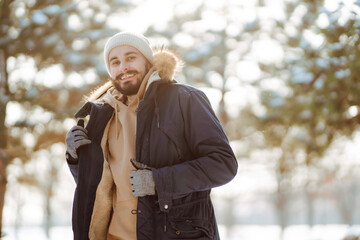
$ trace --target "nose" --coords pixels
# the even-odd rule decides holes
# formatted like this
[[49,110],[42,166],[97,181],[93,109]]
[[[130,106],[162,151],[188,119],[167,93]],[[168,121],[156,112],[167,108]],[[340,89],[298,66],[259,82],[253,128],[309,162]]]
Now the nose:
[[119,66],[119,71],[122,73],[126,72],[128,70],[128,66],[127,63],[121,63]]
[[126,74],[127,71],[129,71],[130,67],[128,63],[125,62],[121,62],[119,63],[115,66],[111,68],[111,76],[115,78],[118,77],[122,76],[120,75]]

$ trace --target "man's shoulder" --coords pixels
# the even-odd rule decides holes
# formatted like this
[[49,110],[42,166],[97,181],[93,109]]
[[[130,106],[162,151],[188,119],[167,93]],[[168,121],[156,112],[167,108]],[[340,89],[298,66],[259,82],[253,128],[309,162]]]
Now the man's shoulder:
[[193,86],[183,83],[179,83],[175,82],[175,83],[168,84],[167,88],[172,92],[172,95],[174,92],[179,94],[180,95],[184,95],[199,94],[203,94],[203,91]]

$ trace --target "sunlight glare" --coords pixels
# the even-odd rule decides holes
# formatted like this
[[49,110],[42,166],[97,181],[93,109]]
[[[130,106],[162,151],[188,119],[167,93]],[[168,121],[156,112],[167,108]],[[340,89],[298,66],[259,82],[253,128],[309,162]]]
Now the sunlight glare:
[[84,38],[80,39],[75,39],[72,44],[72,48],[76,51],[78,51],[85,50],[90,44],[90,40],[87,38]]
[[224,16],[218,14],[213,11],[203,11],[202,15],[202,19],[206,22],[206,29],[208,30],[217,31],[221,31],[225,29],[227,25],[227,22]]
[[253,41],[252,45],[254,58],[260,62],[261,63],[267,64],[276,63],[280,63],[283,59],[284,55],[284,51],[282,47],[278,42],[270,39],[265,39],[261,40]]
[[71,14],[68,19],[67,26],[67,27],[70,31],[74,31],[78,32],[82,30],[84,26],[83,25],[79,16],[75,14]]
[[261,75],[261,71],[258,65],[255,61],[250,61],[244,60],[246,61],[241,61],[236,64],[236,69],[237,75],[241,81],[248,82],[253,82],[259,79]]
[[30,116],[31,114],[31,118],[28,119],[29,124],[31,124],[35,125],[41,123],[46,123],[50,121],[53,117],[54,113],[49,112],[40,107],[36,107],[31,111]]
[[347,114],[349,118],[352,118],[358,115],[359,114],[359,110],[358,106],[352,105],[354,106],[350,106],[348,109]]
[[323,44],[325,40],[323,35],[319,34],[316,34],[310,30],[304,30],[304,34],[303,35],[306,41],[310,43],[313,48],[318,48]]
[[193,37],[189,34],[180,32],[174,35],[172,39],[176,45],[177,45],[183,48],[188,48],[192,47],[195,43],[195,41]]
[[83,86],[85,83],[83,78],[79,73],[75,72],[71,72],[66,78],[65,81],[65,85],[70,87],[74,87],[77,88]]
[[22,141],[25,147],[26,146],[27,148],[31,148],[34,147],[36,142],[35,139],[34,135],[30,133],[25,133],[22,139]]
[[218,89],[207,87],[200,87],[199,89],[203,91],[205,93],[209,100],[215,112],[219,111],[218,110],[219,103],[221,99],[221,91]]
[[240,86],[240,81],[237,77],[233,76],[230,76],[230,77],[226,79],[225,88],[228,90],[230,90]]
[[8,59],[8,64],[7,69],[10,74],[9,75],[9,84],[10,88],[15,90],[17,88],[16,83],[21,82],[22,82],[21,87],[22,87],[26,88],[30,86],[36,74],[36,67],[34,59],[30,57],[28,57],[24,55],[21,55],[16,58],[12,57]]
[[68,132],[75,124],[76,126],[76,122],[74,118],[67,118],[63,121],[63,125]]
[[64,79],[63,66],[59,64],[55,65],[51,65],[50,67],[45,68],[38,72],[36,78],[35,77],[35,82],[38,84],[45,85],[45,86],[50,88],[58,86],[62,83],[63,79]]
[[246,86],[241,86],[234,88],[230,91],[226,92],[225,97],[225,102],[227,111],[231,117],[237,117],[239,114],[241,109],[249,105],[253,107],[258,106],[259,104],[258,90],[252,86],[248,85],[244,85]]
[[262,88],[264,90],[276,91],[277,92],[283,97],[287,96],[290,92],[290,89],[285,85],[285,81],[281,79],[277,78],[270,78],[266,79],[263,79],[260,83],[260,88]]
[[224,88],[223,87],[223,79],[221,75],[215,71],[208,71],[210,72],[206,73],[206,80],[210,83],[212,87],[220,89]]
[[13,102],[9,101],[6,107],[6,114],[5,123],[8,127],[12,126],[18,121],[25,118],[25,115],[22,106],[17,102]]
[[330,23],[329,21],[329,17],[326,13],[323,13],[319,14],[319,15],[316,21],[317,26],[324,29],[328,27],[329,27]]
[[125,31],[140,32],[144,32],[150,25],[154,25],[158,23],[163,23],[169,21],[173,17],[174,5],[174,1],[160,0],[154,0],[152,1],[146,1],[142,4],[129,13],[125,14],[124,13],[120,14],[113,15],[108,17],[108,21],[109,27]]

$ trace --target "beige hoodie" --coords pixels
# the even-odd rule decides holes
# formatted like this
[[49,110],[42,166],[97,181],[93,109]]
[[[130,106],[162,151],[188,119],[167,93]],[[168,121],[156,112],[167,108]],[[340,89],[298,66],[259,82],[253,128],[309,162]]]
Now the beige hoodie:
[[136,110],[139,101],[143,98],[148,80],[153,71],[152,69],[144,78],[137,95],[131,96],[124,96],[113,87],[109,89],[102,99],[114,108],[114,114],[109,123],[107,142],[108,161],[110,169],[115,185],[115,189],[113,195],[113,214],[111,218],[108,233],[108,239],[113,239],[136,240],[136,214],[131,213],[137,209],[137,198],[133,197],[130,181],[130,171],[136,170],[131,164],[130,159],[135,157],[136,123]]
[[[107,144],[108,148],[108,161],[115,185],[115,189],[113,197],[113,214],[110,223],[108,235],[108,239],[123,239],[136,240],[136,215],[132,214],[131,211],[137,208],[137,198],[133,197],[130,182],[130,171],[135,170],[135,169],[131,164],[130,159],[135,157],[136,116],[135,109],[137,108],[133,104],[125,105],[122,101],[126,102],[127,98],[122,97],[116,89],[110,88],[104,98],[105,102],[109,103],[115,110],[115,115],[110,121]],[[132,103],[137,100],[135,95],[130,99],[129,97],[128,101]]]

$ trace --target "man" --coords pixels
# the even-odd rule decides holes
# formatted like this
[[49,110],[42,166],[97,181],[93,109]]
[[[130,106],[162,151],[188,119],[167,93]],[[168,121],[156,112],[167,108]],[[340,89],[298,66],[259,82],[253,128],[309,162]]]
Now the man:
[[144,36],[128,32],[121,32],[109,38],[104,49],[104,58],[111,80],[92,94],[87,103],[74,116],[81,119],[89,115],[89,119],[85,128],[79,124],[71,129],[66,136],[67,160],[71,171],[77,184],[73,207],[73,230],[75,239],[113,239],[136,240],[151,239],[155,240],[170,239],[220,239],[210,197],[211,188],[228,183],[237,173],[237,162],[225,134],[204,93],[192,87],[173,82],[174,75],[181,65],[181,61],[173,54],[166,50],[152,51],[149,42]]

